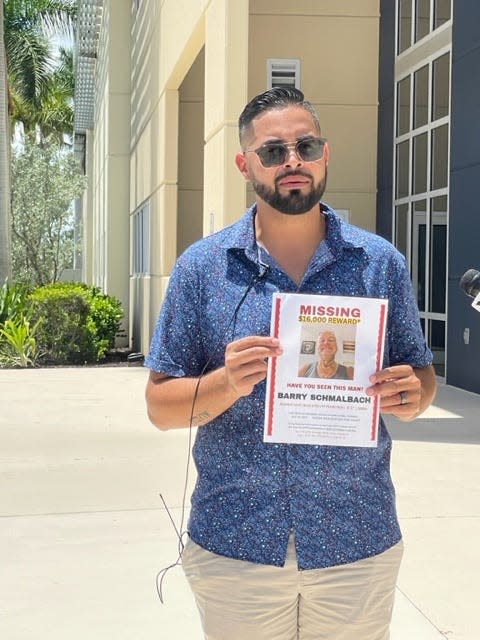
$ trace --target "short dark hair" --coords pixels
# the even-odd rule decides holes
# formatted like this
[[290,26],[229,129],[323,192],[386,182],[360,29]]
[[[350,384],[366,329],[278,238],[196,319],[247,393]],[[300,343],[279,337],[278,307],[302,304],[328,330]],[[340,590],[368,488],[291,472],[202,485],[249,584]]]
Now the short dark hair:
[[262,113],[269,110],[279,109],[283,109],[289,106],[297,106],[308,111],[312,116],[320,134],[320,124],[318,116],[313,106],[310,102],[305,100],[303,92],[298,89],[291,87],[275,87],[256,96],[246,105],[239,118],[238,122],[240,143],[242,145],[251,126],[252,121]]

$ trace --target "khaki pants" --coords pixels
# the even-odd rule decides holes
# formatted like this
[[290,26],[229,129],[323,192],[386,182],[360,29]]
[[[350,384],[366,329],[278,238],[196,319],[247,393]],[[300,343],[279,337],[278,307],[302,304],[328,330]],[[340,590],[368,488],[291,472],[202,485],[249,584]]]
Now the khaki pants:
[[191,540],[187,542],[182,559],[185,574],[193,592],[200,614],[206,640],[388,640],[396,580],[403,551],[402,541],[382,554],[349,564],[323,569],[297,570],[293,535],[291,536],[285,566],[281,568],[231,559],[206,551]]

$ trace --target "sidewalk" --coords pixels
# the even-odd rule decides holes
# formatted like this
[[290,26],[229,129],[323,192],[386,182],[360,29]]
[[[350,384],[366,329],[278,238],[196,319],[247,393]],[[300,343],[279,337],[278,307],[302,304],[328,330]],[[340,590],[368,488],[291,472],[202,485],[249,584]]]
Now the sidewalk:
[[[143,396],[147,372],[140,367],[34,369],[26,371],[0,370],[0,637],[8,640],[202,640],[196,609],[180,568],[169,571],[164,584],[165,605],[159,602],[154,583],[157,571],[175,561],[177,554],[175,533],[159,497],[161,492],[177,524],[180,518],[189,437],[185,431],[161,433],[151,426],[145,415]],[[406,549],[399,580],[391,640],[479,640],[480,621],[476,613],[479,592],[480,556],[477,541],[480,537],[480,396],[441,386],[434,406],[421,419],[406,425],[390,419],[389,424],[394,439],[393,470]],[[189,495],[195,477],[192,468],[188,490]]]

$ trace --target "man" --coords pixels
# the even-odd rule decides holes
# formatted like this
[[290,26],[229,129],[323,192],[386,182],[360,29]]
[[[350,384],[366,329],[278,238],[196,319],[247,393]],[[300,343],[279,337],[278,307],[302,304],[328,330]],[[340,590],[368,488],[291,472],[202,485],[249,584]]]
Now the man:
[[236,155],[236,165],[255,190],[255,203],[237,223],[191,246],[176,263],[146,362],[151,371],[146,394],[150,420],[161,429],[198,425],[193,453],[198,473],[182,563],[199,608],[206,639],[240,640],[386,640],[402,547],[389,468],[391,442],[382,420],[377,448],[268,444],[263,441],[266,359],[282,355],[282,345],[270,335],[271,295],[277,291],[388,298],[389,308],[383,369],[372,375],[368,395],[379,395],[381,411],[410,421],[431,403],[436,388],[430,353],[424,342],[404,258],[385,240],[345,223],[321,199],[326,183],[329,147],[322,137],[316,112],[297,89],[275,88],[255,97],[245,108],[239,119],[241,152]]
[[318,360],[302,366],[298,373],[299,377],[340,379],[341,380],[353,379],[354,373],[353,367],[340,364],[335,360],[338,349],[336,336],[334,332],[330,330],[325,330],[319,333],[317,340],[317,348]]

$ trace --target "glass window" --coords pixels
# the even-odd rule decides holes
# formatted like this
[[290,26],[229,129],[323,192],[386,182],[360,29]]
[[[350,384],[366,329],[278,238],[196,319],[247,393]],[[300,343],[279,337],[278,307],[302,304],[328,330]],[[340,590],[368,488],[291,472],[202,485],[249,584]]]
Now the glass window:
[[452,22],[452,0],[396,0],[397,14],[397,55],[402,54],[395,63],[395,161],[393,217],[393,242],[406,259],[420,313],[420,321],[427,343],[433,352],[435,369],[438,375],[445,375],[446,310],[447,270],[447,215],[448,211],[451,59],[451,50],[447,52],[446,42],[450,40],[450,26]]
[[150,273],[150,214],[149,205],[146,204],[134,214],[133,219],[133,275],[143,275]]
[[449,53],[447,53],[433,61],[432,78],[433,87],[432,108],[432,121],[446,116],[449,114],[449,76],[450,58]]
[[428,135],[426,133],[416,136],[413,140],[413,194],[419,194],[425,192],[427,189],[427,141]]
[[410,75],[397,83],[397,134],[398,136],[408,132],[410,129]]
[[408,250],[408,240],[409,236],[408,217],[409,208],[408,204],[403,204],[395,207],[396,216],[395,219],[396,223],[395,236],[395,244],[397,248],[406,258],[408,263],[410,261],[407,254]]
[[432,351],[433,357],[433,364],[437,375],[441,376],[445,376],[445,322],[438,320],[429,320],[429,345]]
[[432,186],[432,190],[442,188],[448,186],[448,125],[444,125],[436,128],[432,131]]
[[430,269],[431,278],[430,297],[430,311],[437,313],[445,313],[446,309],[445,299],[446,297],[447,275],[446,261],[447,251],[447,218],[446,214],[447,208],[447,196],[432,198],[431,204],[432,214],[431,212]]
[[432,219],[434,224],[438,223],[440,224],[444,220],[446,220],[447,208],[447,196],[439,196],[432,199]]
[[414,287],[417,294],[417,302],[420,311],[426,311],[426,240],[426,207],[427,203],[426,200],[413,202],[413,219],[416,232],[416,246],[413,250],[415,251],[413,274],[412,272]]
[[434,0],[434,10],[433,29],[435,29],[442,25],[451,19],[451,0]]
[[408,196],[409,192],[409,140],[407,140],[397,145],[396,164],[396,197],[400,198]]
[[415,35],[415,42],[426,36],[430,31],[430,0],[416,0]]
[[411,46],[411,37],[412,15],[412,0],[399,0],[398,5],[398,52],[399,54]]
[[414,75],[414,128],[416,128],[427,124],[428,120],[428,79],[429,75],[428,64],[417,71]]

